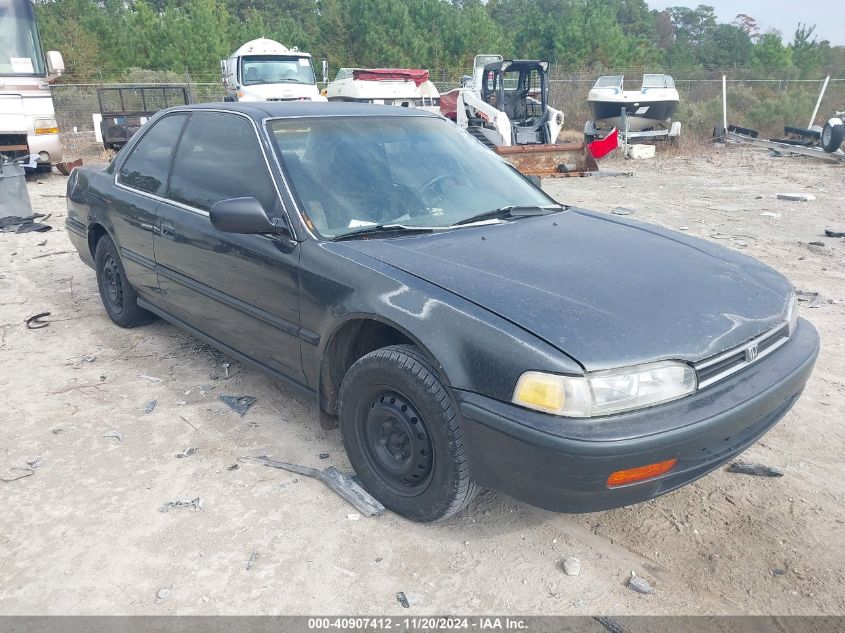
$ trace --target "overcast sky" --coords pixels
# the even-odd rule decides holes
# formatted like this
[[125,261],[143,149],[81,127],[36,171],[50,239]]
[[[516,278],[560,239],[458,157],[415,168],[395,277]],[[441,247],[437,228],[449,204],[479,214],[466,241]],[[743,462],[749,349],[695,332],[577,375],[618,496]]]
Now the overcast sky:
[[826,39],[835,45],[845,45],[845,3],[835,0],[705,0],[696,1],[676,0],[646,0],[651,8],[663,9],[669,6],[687,6],[693,8],[701,4],[714,7],[721,22],[731,22],[738,13],[745,13],[755,18],[762,32],[772,29],[780,30],[785,41],[791,41],[798,22],[817,26],[816,33],[819,41]]

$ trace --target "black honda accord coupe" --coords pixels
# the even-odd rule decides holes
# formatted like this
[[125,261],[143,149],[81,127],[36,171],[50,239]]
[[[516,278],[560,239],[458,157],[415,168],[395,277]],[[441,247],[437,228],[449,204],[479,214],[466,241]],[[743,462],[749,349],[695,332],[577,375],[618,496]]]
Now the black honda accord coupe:
[[136,327],[160,316],[226,352],[314,395],[324,413],[337,417],[347,454],[363,485],[388,508],[417,521],[437,520],[463,509],[480,488],[490,488],[547,509],[568,512],[592,511],[648,500],[699,478],[753,444],[793,407],[809,378],[820,343],[813,325],[798,318],[794,290],[784,277],[756,260],[714,244],[653,225],[560,204],[451,122],[422,110],[373,105],[328,103],[228,103],[169,108],[150,119],[108,166],[74,169],[68,184],[68,233],[83,260],[95,269],[104,308],[117,326]]

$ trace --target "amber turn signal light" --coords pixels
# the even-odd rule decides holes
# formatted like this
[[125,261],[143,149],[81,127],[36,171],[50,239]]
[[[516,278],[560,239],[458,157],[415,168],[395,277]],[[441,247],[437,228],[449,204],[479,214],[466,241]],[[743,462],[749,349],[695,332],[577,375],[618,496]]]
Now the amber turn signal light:
[[617,471],[613,472],[608,478],[607,482],[608,486],[619,486],[637,482],[653,478],[663,474],[672,469],[677,462],[677,457],[669,460],[635,468]]

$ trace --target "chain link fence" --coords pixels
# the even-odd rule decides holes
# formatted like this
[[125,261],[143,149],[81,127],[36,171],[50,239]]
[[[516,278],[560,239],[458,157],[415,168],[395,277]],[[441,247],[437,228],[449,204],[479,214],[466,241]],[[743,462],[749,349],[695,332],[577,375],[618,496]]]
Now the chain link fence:
[[[765,136],[782,135],[784,125],[807,126],[824,80],[732,78],[728,80],[728,117],[730,123],[757,129]],[[722,117],[721,78],[686,78],[676,75],[675,80],[681,102],[676,119],[682,122],[686,134],[702,137],[709,135]],[[58,125],[63,132],[92,132],[94,128],[92,115],[100,112],[96,89],[103,87],[135,87],[164,84],[120,84],[69,83],[52,86],[52,91]],[[565,129],[579,133],[590,116],[586,98],[599,73],[595,72],[569,72],[552,69],[549,80],[549,103],[565,113]],[[187,82],[165,84],[174,88],[186,88],[190,103],[222,102],[226,91],[220,82]],[[837,110],[845,110],[845,78],[831,78],[815,122],[820,125]],[[431,79],[442,94],[460,86],[460,78],[442,69],[430,72]],[[612,69],[600,74],[626,74],[626,88],[639,89],[642,69]]]

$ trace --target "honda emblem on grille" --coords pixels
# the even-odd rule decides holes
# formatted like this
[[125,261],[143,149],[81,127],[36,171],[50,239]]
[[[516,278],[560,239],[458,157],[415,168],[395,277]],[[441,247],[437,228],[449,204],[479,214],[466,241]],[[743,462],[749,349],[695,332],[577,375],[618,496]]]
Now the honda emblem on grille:
[[744,353],[746,362],[752,362],[757,359],[758,353],[758,345],[754,345],[747,348]]

